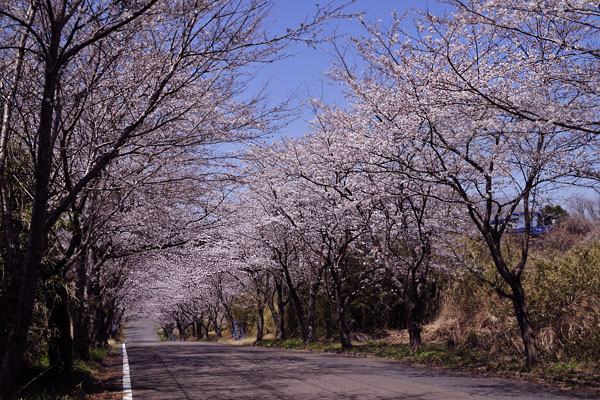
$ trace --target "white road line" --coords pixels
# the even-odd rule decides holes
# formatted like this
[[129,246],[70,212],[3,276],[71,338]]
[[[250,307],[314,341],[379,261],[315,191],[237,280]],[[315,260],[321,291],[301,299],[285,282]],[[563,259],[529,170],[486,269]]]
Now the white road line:
[[128,359],[125,343],[122,343],[123,365],[123,400],[133,400],[133,396],[132,392],[130,374]]

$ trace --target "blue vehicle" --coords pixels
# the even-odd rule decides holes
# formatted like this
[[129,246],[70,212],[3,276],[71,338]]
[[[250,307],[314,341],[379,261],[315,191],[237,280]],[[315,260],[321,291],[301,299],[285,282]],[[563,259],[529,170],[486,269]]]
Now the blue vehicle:
[[[537,212],[532,215],[530,226],[529,234],[535,237],[540,236],[553,229],[557,219],[557,216],[542,214],[541,212]],[[507,228],[507,233],[524,233],[526,229],[525,226],[525,212],[519,212],[517,213],[512,213],[508,221]],[[505,219],[499,219],[497,223],[502,223]],[[494,220],[489,222],[494,225],[497,221]]]

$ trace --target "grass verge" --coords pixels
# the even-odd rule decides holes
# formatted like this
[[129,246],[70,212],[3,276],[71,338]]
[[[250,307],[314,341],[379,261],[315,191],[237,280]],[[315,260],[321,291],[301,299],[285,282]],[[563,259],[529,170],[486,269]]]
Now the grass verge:
[[393,360],[439,368],[450,368],[485,375],[522,379],[527,381],[552,385],[570,389],[586,389],[596,391],[600,394],[600,366],[589,362],[574,361],[566,362],[559,362],[548,360],[542,361],[539,365],[532,367],[517,359],[499,359],[487,353],[466,348],[449,348],[443,345],[431,344],[425,345],[417,352],[411,355],[408,344],[391,344],[381,340],[374,340],[354,343],[352,348],[343,350],[339,343],[331,342],[315,342],[304,347],[301,340],[292,339],[282,342],[271,340],[264,340],[260,343],[253,344],[265,347],[274,347],[295,350],[316,351],[378,358],[384,360]]

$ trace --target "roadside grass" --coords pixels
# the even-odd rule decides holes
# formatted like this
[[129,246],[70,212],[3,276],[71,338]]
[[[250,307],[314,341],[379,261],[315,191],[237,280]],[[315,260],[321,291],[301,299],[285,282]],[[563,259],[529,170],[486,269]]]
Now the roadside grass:
[[219,342],[223,340],[223,338],[220,338],[215,335],[210,335],[207,337],[205,337],[201,339],[196,339],[196,341],[211,342]]
[[450,346],[437,342],[425,343],[418,352],[412,355],[403,331],[394,331],[388,338],[359,341],[353,341],[353,348],[343,349],[337,340],[321,340],[303,346],[301,339],[294,338],[283,341],[274,340],[271,334],[260,342],[256,342],[254,337],[248,337],[244,340],[237,341],[227,337],[217,338],[215,334],[197,341],[212,342],[235,345],[257,346],[292,350],[324,352],[376,358],[382,360],[396,361],[437,368],[446,368],[470,372],[481,375],[513,378],[570,389],[588,389],[600,393],[600,365],[590,361],[558,361],[549,355],[534,367],[529,366],[522,360],[510,355],[505,356],[483,350],[468,341],[463,345]]
[[76,358],[74,361],[72,376],[68,377],[58,377],[50,371],[48,357],[42,358],[38,364],[26,368],[19,379],[18,387],[22,387],[19,391],[15,393],[11,399],[18,400],[53,400],[57,399],[70,400],[85,400],[89,399],[85,392],[86,387],[92,383],[96,373],[100,370],[103,361],[110,353],[116,344],[113,341],[108,347],[92,348],[90,351],[90,356],[89,360],[83,360]]
[[212,342],[225,344],[236,345],[251,345],[255,342],[255,338],[249,337],[245,337],[244,339],[238,340],[232,338],[228,336],[217,337],[216,334],[211,334],[207,337],[201,338],[192,338],[188,339],[200,342]]
[[265,347],[322,352],[371,357],[383,360],[391,360],[438,368],[446,368],[472,372],[477,374],[521,379],[538,383],[543,383],[570,389],[579,388],[590,389],[600,392],[600,366],[593,363],[580,361],[560,362],[549,360],[544,360],[538,365],[531,367],[520,360],[512,358],[500,358],[496,355],[464,347],[449,347],[439,344],[426,344],[418,351],[411,355],[408,344],[393,344],[380,340],[370,340],[362,342],[353,342],[353,347],[349,349],[343,349],[339,343],[328,341],[313,342],[304,347],[300,339],[291,339],[286,341],[266,340],[252,344]]
[[389,360],[396,360],[417,363],[423,363],[429,365],[453,367],[478,366],[483,365],[481,359],[475,354],[458,350],[447,349],[442,346],[436,345],[424,345],[421,350],[413,354],[410,353],[409,345],[403,344],[392,344],[377,340],[371,340],[363,342],[354,342],[352,348],[347,349],[343,349],[339,343],[335,342],[314,342],[309,344],[305,347],[302,346],[302,341],[298,339],[292,339],[283,342],[279,342],[274,340],[264,340],[256,345],[267,347],[276,347],[297,350],[305,350],[355,355],[368,356]]

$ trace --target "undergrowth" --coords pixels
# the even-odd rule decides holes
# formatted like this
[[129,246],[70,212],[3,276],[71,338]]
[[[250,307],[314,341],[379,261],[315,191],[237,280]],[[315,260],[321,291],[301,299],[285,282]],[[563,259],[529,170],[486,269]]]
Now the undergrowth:
[[95,373],[99,370],[104,359],[110,354],[111,346],[99,347],[90,349],[89,354],[89,359],[85,360],[79,359],[74,359],[73,372],[69,377],[56,376],[49,367],[48,357],[41,358],[37,364],[25,368],[19,379],[18,385],[21,389],[13,395],[11,399],[20,400],[53,400],[57,399],[70,400],[83,400],[88,398],[85,392],[85,387],[93,381]]

